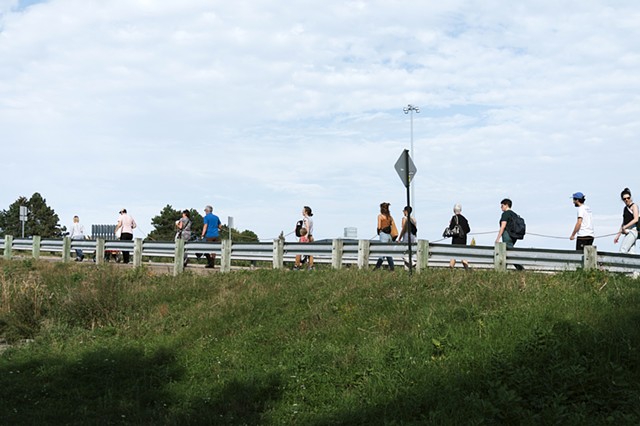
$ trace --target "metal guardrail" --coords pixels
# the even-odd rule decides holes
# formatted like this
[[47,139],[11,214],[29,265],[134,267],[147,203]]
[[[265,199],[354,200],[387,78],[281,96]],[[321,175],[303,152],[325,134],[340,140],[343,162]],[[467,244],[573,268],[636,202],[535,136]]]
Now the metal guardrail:
[[[109,252],[129,251],[133,253],[133,266],[139,266],[144,258],[173,258],[175,275],[183,271],[182,258],[184,252],[190,259],[204,253],[215,253],[221,258],[221,271],[230,271],[231,261],[271,262],[275,268],[282,268],[285,262],[294,262],[296,255],[314,256],[314,263],[331,264],[335,269],[347,265],[356,265],[361,268],[374,264],[379,257],[391,257],[401,265],[407,258],[407,245],[364,240],[337,240],[307,243],[287,242],[276,240],[272,243],[257,242],[253,243],[207,242],[143,241],[139,239],[132,241],[110,240],[71,240],[67,237],[60,239],[15,239],[7,235],[4,240],[0,240],[0,247],[6,259],[11,259],[14,251],[31,252],[33,257],[38,258],[41,252],[60,253],[62,261],[69,261],[74,250],[81,249],[86,253],[95,255],[97,263],[101,263],[103,255]],[[444,244],[435,244],[420,240],[412,246],[418,271],[427,267],[448,267],[450,259],[467,260],[473,268],[502,270],[511,269],[516,265],[522,265],[526,270],[551,272],[598,268],[621,273],[640,273],[640,255],[603,252],[598,253],[595,247],[586,247],[584,253],[579,251],[526,248],[514,248],[507,250],[503,242],[493,246],[467,246]]]

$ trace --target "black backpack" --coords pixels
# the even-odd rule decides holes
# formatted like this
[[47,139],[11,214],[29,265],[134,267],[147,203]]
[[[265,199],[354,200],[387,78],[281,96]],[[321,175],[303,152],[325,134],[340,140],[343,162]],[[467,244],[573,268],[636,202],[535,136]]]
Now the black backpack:
[[301,230],[304,226],[304,221],[302,220],[300,220],[296,223],[295,232],[296,237],[301,237]]
[[523,239],[526,233],[526,225],[524,219],[520,216],[513,212],[511,221],[509,223],[509,227],[507,230],[510,236],[514,240],[519,240]]

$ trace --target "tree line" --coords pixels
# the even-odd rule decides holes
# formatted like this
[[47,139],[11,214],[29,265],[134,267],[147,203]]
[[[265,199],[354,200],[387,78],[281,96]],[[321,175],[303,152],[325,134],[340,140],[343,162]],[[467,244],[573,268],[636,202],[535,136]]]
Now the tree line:
[[[24,227],[24,236],[28,237],[37,235],[43,238],[61,238],[67,230],[65,226],[60,226],[60,220],[54,209],[48,206],[42,195],[36,192],[28,199],[22,195],[5,210],[0,211],[0,233],[3,237],[8,234],[19,238],[22,234],[22,224],[20,220],[20,206],[26,206],[29,212]],[[176,232],[175,223],[181,216],[181,211],[175,209],[168,203],[157,216],[153,217],[151,222],[154,229],[146,238],[150,240],[166,241],[173,240]],[[258,237],[253,231],[247,230],[241,231],[231,228],[231,240],[238,242],[250,242],[259,241]],[[203,217],[194,209],[189,209],[192,222],[192,233],[196,236],[200,236],[203,228]],[[229,229],[227,225],[222,225],[221,238],[229,239]]]

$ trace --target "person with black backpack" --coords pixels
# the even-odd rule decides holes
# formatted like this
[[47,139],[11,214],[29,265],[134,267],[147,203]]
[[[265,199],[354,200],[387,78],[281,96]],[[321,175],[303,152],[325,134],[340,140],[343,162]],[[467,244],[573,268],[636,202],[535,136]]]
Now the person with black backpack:
[[[501,241],[507,244],[507,248],[513,248],[518,239],[523,239],[526,232],[526,226],[523,219],[512,210],[512,201],[506,198],[501,201],[501,206],[502,214],[500,220],[500,228],[496,239],[496,243]],[[514,267],[518,270],[522,270],[524,269],[522,265],[514,264]]]

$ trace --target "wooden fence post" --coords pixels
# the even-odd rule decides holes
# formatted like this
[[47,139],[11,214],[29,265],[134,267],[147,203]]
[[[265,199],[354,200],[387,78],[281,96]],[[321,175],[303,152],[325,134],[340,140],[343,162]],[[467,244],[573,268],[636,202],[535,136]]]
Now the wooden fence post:
[[342,265],[342,261],[344,249],[344,244],[343,240],[339,239],[334,239],[332,242],[332,269],[341,269]]
[[96,246],[95,257],[96,265],[100,265],[104,264],[105,260],[105,239],[103,238],[97,238],[96,242]]
[[499,243],[495,243],[494,256],[494,267],[496,271],[503,272],[507,270],[507,248],[506,243],[502,242],[497,242]]
[[358,269],[365,269],[369,266],[370,246],[370,240],[359,240],[358,249]]
[[228,239],[221,240],[221,263],[220,272],[231,272],[231,259],[232,245],[232,241]]
[[32,237],[32,255],[33,259],[38,260],[40,256],[40,254],[41,236],[37,235]]
[[65,263],[69,262],[71,257],[70,253],[71,247],[71,239],[67,236],[66,235],[63,239],[62,254],[62,262]]
[[428,268],[429,250],[429,240],[417,240],[417,261],[416,268],[418,273],[419,273]]
[[4,252],[4,259],[9,261],[12,257],[12,252],[13,236],[9,235],[5,235]]
[[173,272],[173,276],[177,276],[184,271],[184,252],[185,250],[184,245],[184,241],[181,237],[175,240],[174,264]]
[[594,246],[584,246],[583,265],[584,270],[590,270],[597,269],[597,248]]
[[142,239],[137,237],[134,241],[133,262],[134,269],[142,266]]
[[284,266],[284,239],[278,238],[273,240],[273,269],[282,269]]

